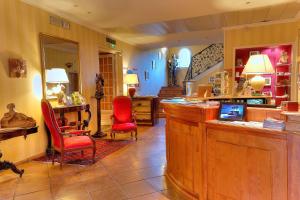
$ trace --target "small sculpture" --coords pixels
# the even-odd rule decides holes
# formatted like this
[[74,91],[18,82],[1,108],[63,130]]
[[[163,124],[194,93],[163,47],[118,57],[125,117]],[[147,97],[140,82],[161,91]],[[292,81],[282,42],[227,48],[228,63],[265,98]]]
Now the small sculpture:
[[33,118],[29,117],[24,114],[20,113],[18,113],[14,110],[15,108],[15,104],[11,103],[7,105],[7,110],[8,108],[9,112],[5,113],[3,117],[0,122],[1,124],[1,128],[8,128],[17,127],[28,128],[36,126],[36,122]]
[[175,54],[173,54],[172,59],[171,58],[168,62],[169,64],[168,68],[169,70],[168,77],[168,85],[171,86],[177,86],[176,73],[177,68],[178,64],[178,62]]
[[289,57],[287,52],[286,51],[282,51],[280,56],[278,64],[287,64],[288,63],[288,59]]
[[102,75],[103,74],[96,74],[96,87],[95,98],[98,99],[102,99],[104,96],[104,79]]

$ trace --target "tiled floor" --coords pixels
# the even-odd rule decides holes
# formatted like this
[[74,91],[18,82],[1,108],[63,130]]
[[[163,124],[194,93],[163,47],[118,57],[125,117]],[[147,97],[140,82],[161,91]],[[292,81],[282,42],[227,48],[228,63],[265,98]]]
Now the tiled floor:
[[[139,127],[139,140],[116,152],[90,166],[65,165],[61,171],[58,164],[54,165],[37,162],[31,162],[23,164],[19,167],[25,169],[25,173],[22,179],[19,178],[14,174],[9,171],[4,171],[0,172],[0,200],[97,200],[121,200],[125,199],[144,200],[185,200],[186,198],[177,191],[168,181],[164,176],[165,164],[165,143],[164,122],[162,119],[159,124],[154,127]],[[124,137],[118,135],[117,138]]]

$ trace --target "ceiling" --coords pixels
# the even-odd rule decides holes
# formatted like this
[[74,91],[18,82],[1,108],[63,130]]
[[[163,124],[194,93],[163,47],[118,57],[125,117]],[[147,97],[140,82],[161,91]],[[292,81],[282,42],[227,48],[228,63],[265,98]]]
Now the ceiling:
[[258,23],[290,19],[295,18],[300,10],[300,3],[294,0],[153,0],[149,1],[141,0],[42,0],[23,0],[24,2],[41,8],[72,21],[73,21],[134,45],[146,48],[153,48],[165,46],[173,46],[194,44],[206,44],[220,42],[223,40],[223,28],[228,27]]

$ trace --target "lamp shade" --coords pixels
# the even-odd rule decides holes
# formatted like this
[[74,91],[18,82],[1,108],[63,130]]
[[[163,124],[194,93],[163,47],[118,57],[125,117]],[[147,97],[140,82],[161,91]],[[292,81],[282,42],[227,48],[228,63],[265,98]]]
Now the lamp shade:
[[132,85],[134,85],[139,84],[138,75],[136,74],[126,74],[124,80],[125,84]]
[[243,71],[242,74],[270,74],[274,73],[274,69],[269,59],[268,55],[262,54],[258,54],[256,55],[251,55],[247,62]]
[[46,71],[46,82],[49,83],[69,83],[69,80],[66,72],[65,69],[61,68],[52,68],[47,70]]

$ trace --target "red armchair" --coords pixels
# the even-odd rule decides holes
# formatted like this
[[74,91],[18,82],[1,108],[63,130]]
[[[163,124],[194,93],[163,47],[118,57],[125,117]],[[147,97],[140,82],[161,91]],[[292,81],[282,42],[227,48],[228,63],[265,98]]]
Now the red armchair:
[[138,134],[137,130],[137,126],[135,116],[132,111],[132,103],[130,98],[125,96],[119,96],[114,98],[113,103],[113,115],[111,116],[112,122],[111,134],[111,138],[115,138],[115,134],[118,133],[123,133],[130,132],[132,137],[132,134],[134,131],[136,140],[137,140],[137,134]]
[[57,122],[55,118],[55,115],[50,103],[46,100],[44,98],[41,102],[41,106],[44,119],[45,122],[47,126],[52,137],[52,144],[53,148],[52,155],[52,164],[54,164],[54,155],[55,151],[57,151],[61,154],[60,161],[60,166],[61,168],[64,161],[64,157],[65,153],[69,152],[80,151],[83,153],[83,150],[90,149],[92,149],[93,153],[93,162],[95,162],[95,157],[96,149],[95,142],[91,136],[90,138],[90,131],[82,130],[77,130],[68,132],[64,132],[66,128],[62,127],[59,127]]

